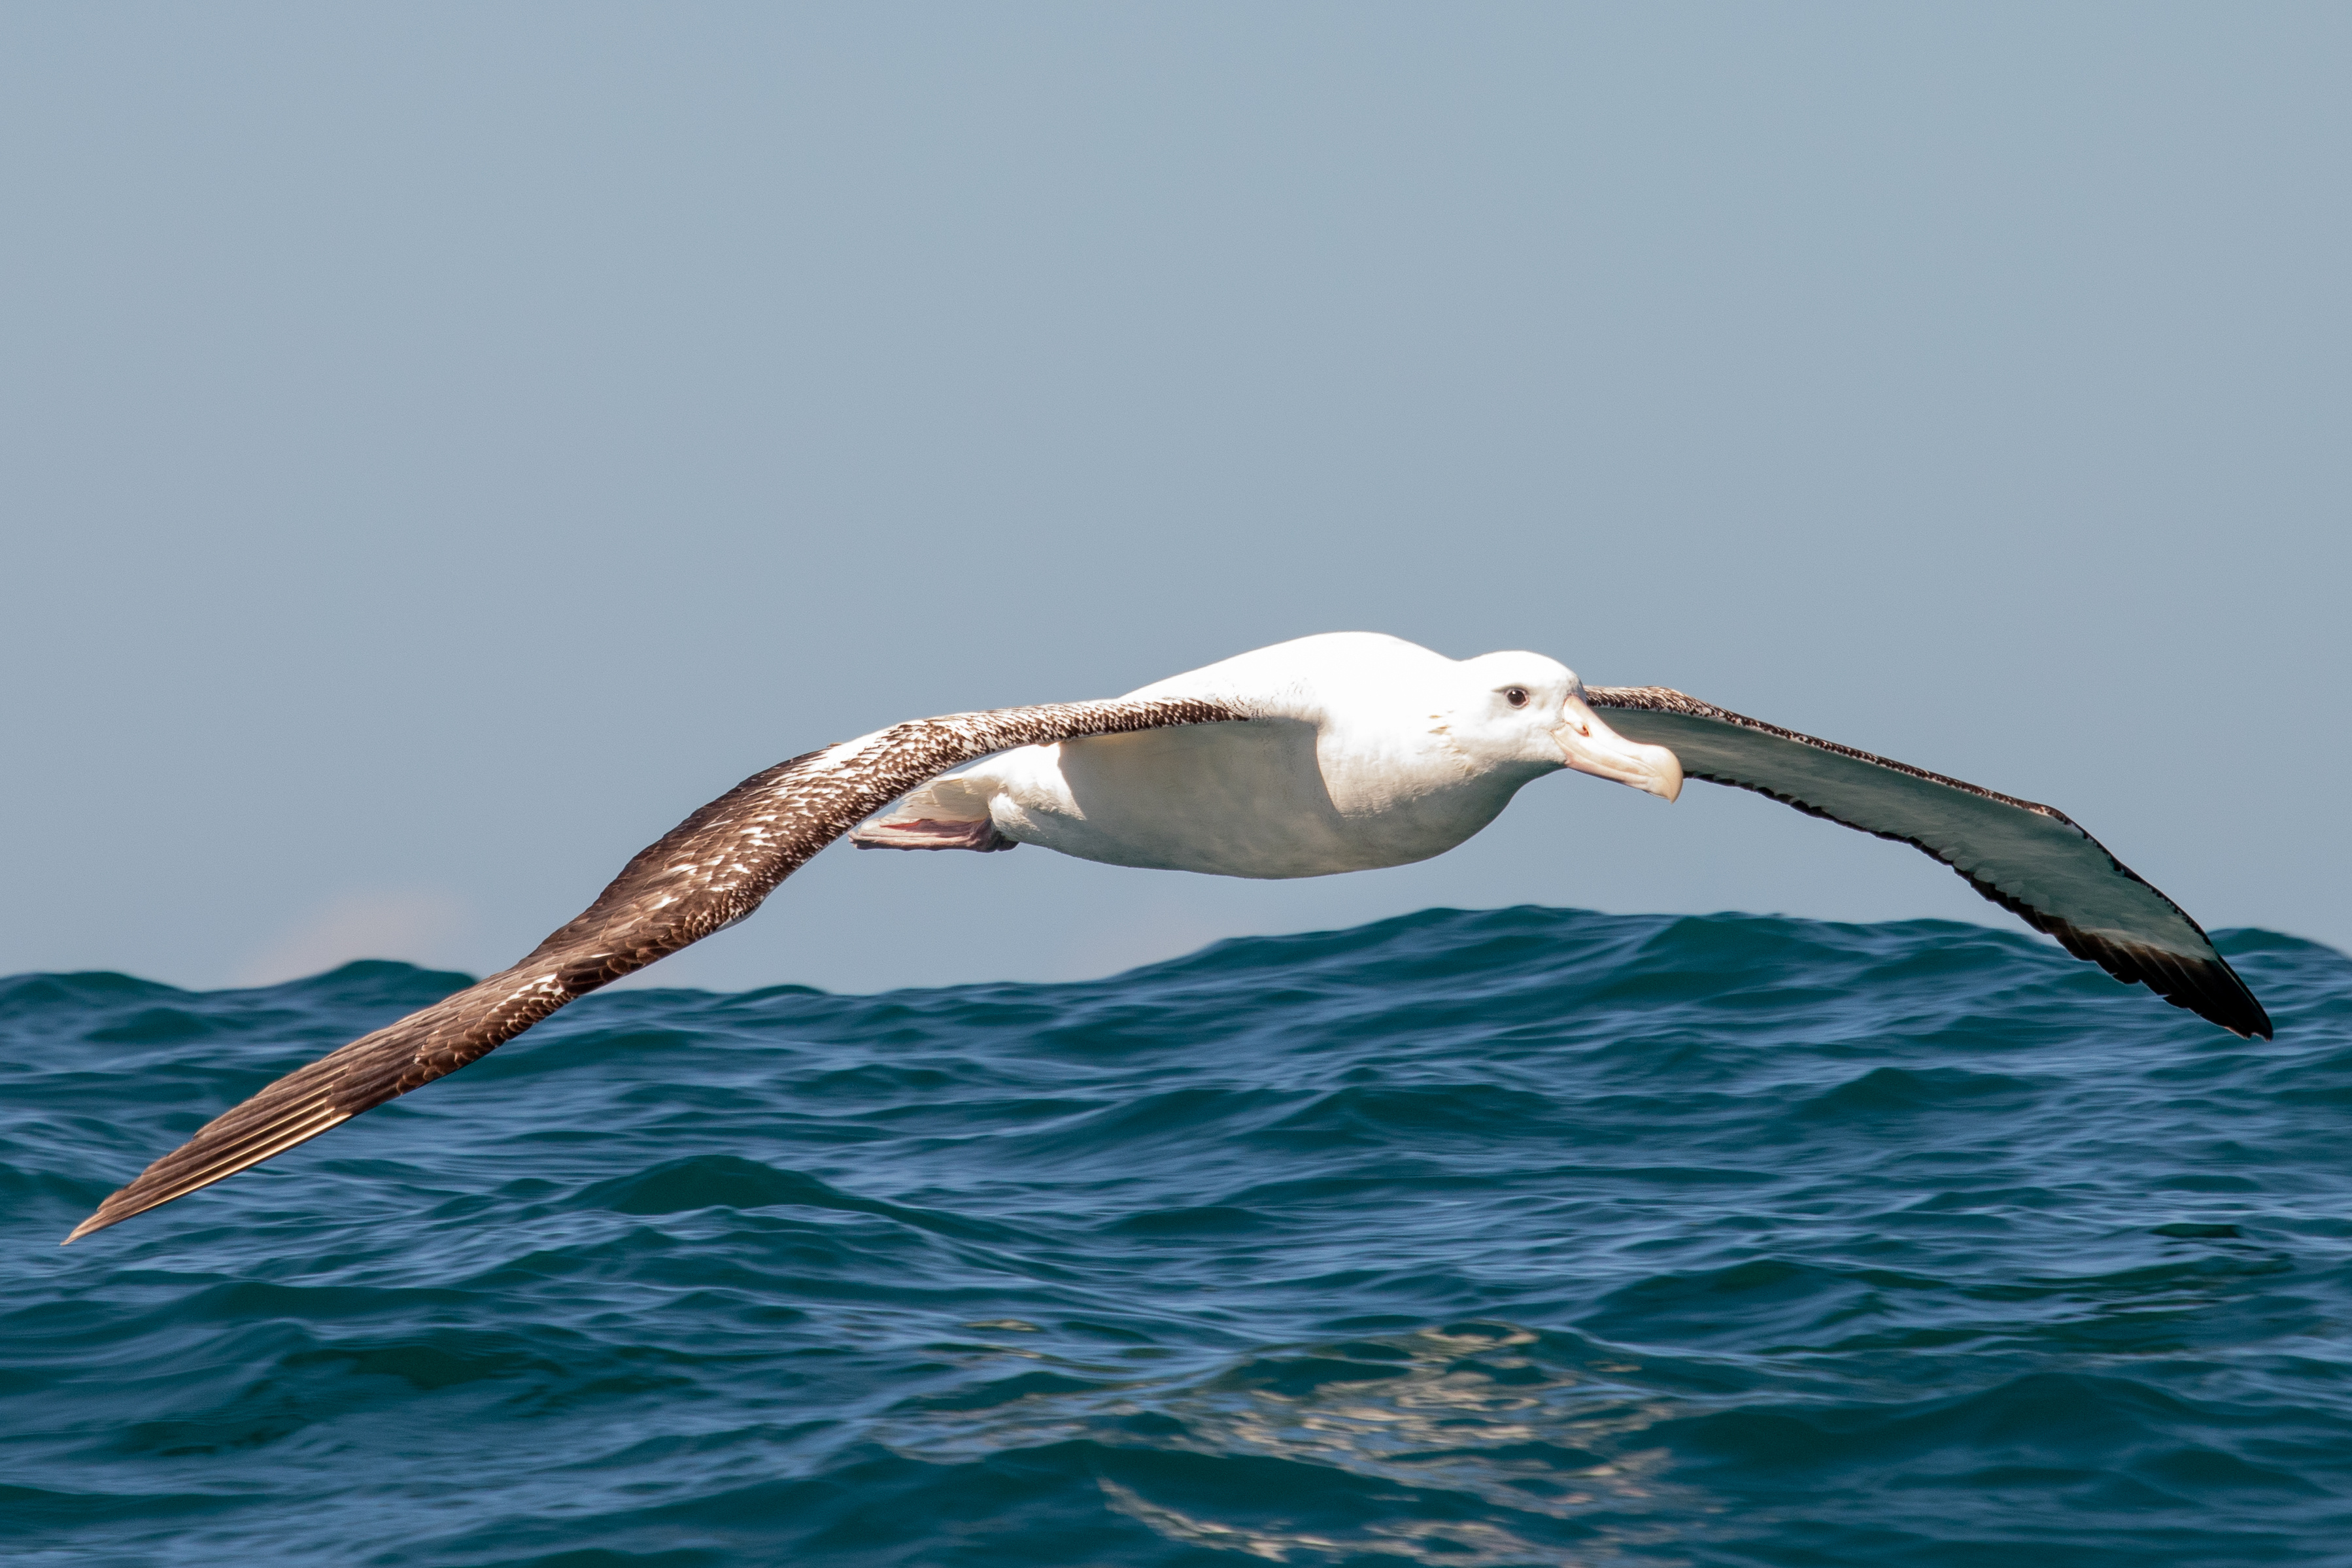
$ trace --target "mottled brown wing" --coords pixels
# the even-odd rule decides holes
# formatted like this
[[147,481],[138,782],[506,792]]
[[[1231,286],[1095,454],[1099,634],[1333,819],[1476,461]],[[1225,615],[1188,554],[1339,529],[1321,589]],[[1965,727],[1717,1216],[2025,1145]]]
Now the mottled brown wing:
[[480,1058],[571,1001],[747,917],[787,875],[862,818],[950,768],[994,752],[1082,736],[1241,719],[1244,715],[1217,703],[1195,700],[1120,700],[1005,710],[914,721],[786,762],[750,779],[698,811],[634,858],[585,911],[550,936],[519,963],[289,1074],[211,1122],[110,1196],[67,1238],[68,1242],[234,1174]]
[[1687,776],[1759,792],[1815,816],[1911,845],[1950,867],[1980,893],[2121,981],[2144,983],[2166,999],[2242,1037],[2271,1037],[2273,1025],[2260,1004],[2193,919],[2063,814],[2052,808],[1745,717],[1664,688],[1597,688],[1586,692],[1592,705],[1612,710],[1611,725],[1632,739],[1666,746],[1676,753]]

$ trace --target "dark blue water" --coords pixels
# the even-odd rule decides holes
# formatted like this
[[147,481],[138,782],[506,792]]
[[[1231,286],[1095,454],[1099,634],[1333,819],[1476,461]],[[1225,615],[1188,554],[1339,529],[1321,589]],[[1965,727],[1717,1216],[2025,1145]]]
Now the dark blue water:
[[477,1066],[230,1183],[60,1251],[56,1239],[142,1163],[275,1075],[460,984],[462,977],[375,963],[273,989],[195,994],[112,974],[0,982],[7,1253],[0,1325],[0,1555],[12,1562],[146,1564],[2352,1564],[2352,960],[2257,931],[2221,940],[2279,1023],[2275,1045],[2239,1042],[2024,935],[1933,921],[1858,927],[1752,918],[1625,918],[1521,909],[1425,914],[1334,934],[1238,942],[1095,984],[984,986],[872,996],[641,991],[593,996]]

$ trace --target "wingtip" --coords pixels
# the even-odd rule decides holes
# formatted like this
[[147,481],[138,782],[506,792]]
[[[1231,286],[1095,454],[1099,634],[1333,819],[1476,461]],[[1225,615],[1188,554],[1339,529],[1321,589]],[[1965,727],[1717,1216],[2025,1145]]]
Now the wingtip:
[[2231,1010],[2231,1016],[2221,1016],[2200,1008],[2194,1009],[2240,1038],[2270,1041],[2274,1040],[2274,1026],[2266,1011],[2247,988],[2237,1001],[2239,1005]]
[[73,1228],[59,1245],[68,1246],[88,1236],[119,1224],[155,1205],[145,1202],[128,1206],[121,1201],[131,1189],[127,1186],[111,1194],[88,1216]]
[[2241,1039],[2274,1039],[2273,1023],[2251,989],[2217,952],[2209,958],[2157,965],[2161,976],[2171,984],[2158,984],[2158,977],[2144,973],[2137,976],[2173,1005],[2198,1015]]

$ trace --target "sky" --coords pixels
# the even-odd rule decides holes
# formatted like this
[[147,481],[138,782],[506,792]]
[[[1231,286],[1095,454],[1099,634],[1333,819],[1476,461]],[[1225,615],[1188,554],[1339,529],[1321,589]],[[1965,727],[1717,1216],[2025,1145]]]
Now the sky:
[[[1652,683],[2063,808],[2210,928],[2255,924],[2352,948],[2345,593],[2352,562],[2352,9],[2324,5],[224,5],[0,8],[0,971],[113,969],[187,986],[267,984],[370,955],[488,972],[577,912],[633,852],[742,776],[817,745],[930,712],[1108,696],[1253,647],[1323,630],[1385,630],[1455,656],[1530,647],[1600,683]],[[1239,934],[1340,926],[1435,905],[1777,911],[1842,920],[2009,920],[1927,858],[1737,792],[1694,784],[1677,804],[1570,774],[1536,782],[1485,835],[1421,867],[1278,884],[1108,868],[1052,855],[824,853],[750,920],[643,976],[666,984],[843,988],[1096,976]]]

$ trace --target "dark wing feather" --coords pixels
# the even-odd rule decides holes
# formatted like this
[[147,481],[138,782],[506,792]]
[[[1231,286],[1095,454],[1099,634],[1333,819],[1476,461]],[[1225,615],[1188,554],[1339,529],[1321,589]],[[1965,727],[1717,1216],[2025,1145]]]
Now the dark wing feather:
[[1632,739],[1666,746],[1677,753],[1686,776],[1756,791],[1819,816],[1913,846],[1951,867],[1980,893],[2121,981],[2143,983],[2169,1001],[2243,1037],[2271,1037],[2272,1023],[2257,1000],[2190,917],[2060,811],[1730,712],[1665,688],[1596,688],[1585,693],[1591,705],[1611,710],[1611,725]]
[[110,1196],[67,1238],[68,1242],[223,1179],[473,1061],[581,995],[747,917],[783,879],[866,816],[949,769],[998,751],[1082,736],[1242,719],[1243,715],[1218,703],[1197,700],[1118,700],[1006,710],[914,721],[786,762],[754,776],[700,809],[634,858],[588,908],[512,966],[284,1077],[211,1122]]

